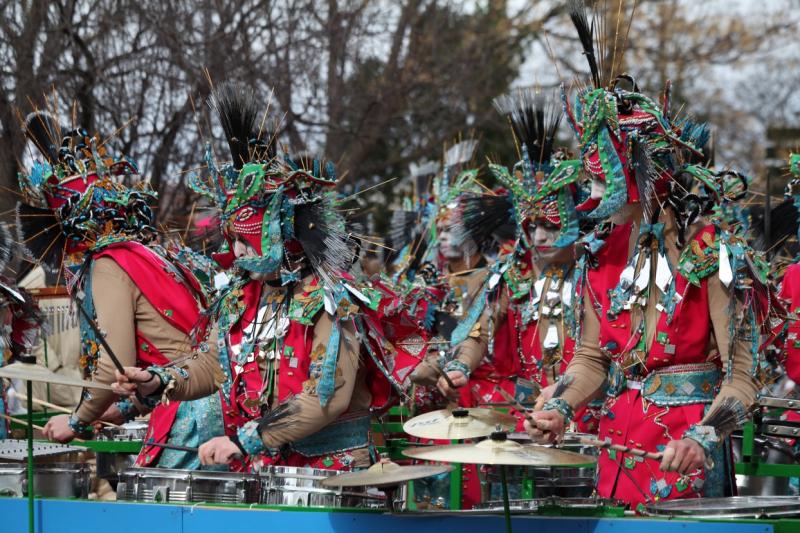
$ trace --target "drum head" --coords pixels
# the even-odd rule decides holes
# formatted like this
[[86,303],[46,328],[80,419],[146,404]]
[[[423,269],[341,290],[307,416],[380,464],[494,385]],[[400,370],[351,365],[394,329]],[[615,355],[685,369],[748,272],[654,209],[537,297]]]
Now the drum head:
[[746,518],[800,516],[800,500],[793,496],[736,496],[738,497],[672,500],[649,505],[646,508],[648,514],[656,516],[668,516],[679,517],[683,516],[729,518]]

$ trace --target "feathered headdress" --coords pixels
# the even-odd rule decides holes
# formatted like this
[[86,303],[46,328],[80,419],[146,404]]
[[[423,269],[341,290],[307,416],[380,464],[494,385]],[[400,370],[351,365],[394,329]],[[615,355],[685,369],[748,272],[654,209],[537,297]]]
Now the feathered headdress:
[[226,266],[233,263],[247,271],[261,273],[280,272],[284,282],[301,279],[301,266],[311,267],[318,275],[331,282],[350,267],[355,258],[357,242],[346,230],[344,218],[337,212],[334,188],[338,181],[333,163],[317,159],[296,161],[289,156],[279,157],[271,134],[257,131],[258,105],[253,91],[240,85],[225,83],[213,91],[208,104],[217,114],[224,129],[232,160],[218,168],[208,148],[206,154],[208,172],[192,176],[189,181],[190,188],[209,199],[219,211],[223,232],[232,240],[237,237],[255,249],[256,257],[233,259],[232,254],[222,259]]
[[[34,161],[30,173],[19,173],[18,179],[23,198],[17,208],[18,237],[31,261],[52,269],[60,268],[64,255],[100,248],[114,242],[126,240],[149,241],[155,234],[152,212],[148,204],[155,199],[155,194],[140,177],[137,165],[131,158],[112,156],[97,136],[91,136],[82,128],[69,129],[64,127],[49,113],[38,111],[27,116],[24,127],[25,134],[39,150],[45,161]],[[123,182],[134,182],[131,187]]]
[[567,120],[577,137],[583,166],[594,179],[605,183],[605,191],[601,199],[591,199],[578,206],[578,210],[587,212],[592,219],[601,220],[616,212],[627,202],[641,202],[649,219],[653,195],[666,194],[668,181],[676,169],[691,157],[699,155],[709,135],[702,125],[673,123],[669,118],[670,92],[668,83],[660,106],[639,91],[636,81],[629,75],[619,75],[605,88],[601,81],[610,77],[601,72],[595,51],[595,22],[589,23],[583,0],[571,0],[569,6],[570,16],[576,28],[591,74],[593,86],[579,92],[571,105],[564,90],[563,99]]
[[561,247],[572,243],[578,236],[578,222],[574,207],[580,162],[572,160],[564,160],[563,154],[553,149],[561,116],[560,109],[542,93],[534,89],[520,89],[494,100],[495,108],[509,119],[516,142],[521,146],[521,159],[510,172],[507,167],[497,164],[489,164],[489,170],[506,192],[499,195],[484,195],[466,200],[460,232],[479,243],[491,239],[503,241],[515,236],[524,249],[531,247],[526,230],[528,225],[537,218],[546,219],[561,229],[555,245]]

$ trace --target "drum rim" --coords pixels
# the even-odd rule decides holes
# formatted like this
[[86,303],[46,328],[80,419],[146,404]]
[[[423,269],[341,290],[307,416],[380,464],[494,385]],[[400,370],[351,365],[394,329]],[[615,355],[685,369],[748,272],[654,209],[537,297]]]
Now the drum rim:
[[[648,514],[655,516],[728,516],[732,517],[743,516],[767,516],[771,513],[777,513],[787,511],[795,511],[800,515],[800,499],[795,496],[734,496],[730,497],[686,499],[669,500],[647,505],[645,507]],[[713,504],[727,502],[738,505],[737,507],[719,508],[711,507]],[[710,506],[705,509],[697,504],[704,504]]]

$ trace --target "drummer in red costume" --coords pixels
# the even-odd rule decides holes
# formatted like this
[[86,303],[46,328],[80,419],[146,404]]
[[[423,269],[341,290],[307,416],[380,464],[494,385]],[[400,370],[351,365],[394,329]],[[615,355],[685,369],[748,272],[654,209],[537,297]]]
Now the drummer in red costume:
[[[539,389],[557,381],[572,355],[576,322],[572,304],[576,241],[580,234],[580,222],[573,209],[578,195],[579,162],[566,159],[563,151],[553,149],[561,114],[559,106],[534,89],[522,89],[495,100],[495,106],[510,120],[517,140],[522,148],[522,159],[511,172],[501,165],[490,165],[490,170],[505,189],[501,194],[465,197],[458,237],[465,242],[500,241],[506,243],[501,258],[489,271],[479,293],[455,333],[455,359],[447,365],[451,379],[458,387],[469,375],[469,385],[461,388],[462,402],[469,406],[484,403],[506,403],[505,396],[496,390],[498,386],[521,402],[532,403]],[[579,429],[590,432],[596,428],[596,417],[587,411],[578,414]],[[449,385],[442,378],[438,385],[449,394]]]
[[424,354],[425,344],[417,323],[405,315],[399,299],[379,280],[361,284],[346,272],[356,259],[356,247],[335,204],[336,175],[332,164],[316,160],[300,162],[276,155],[273,140],[259,141],[257,120],[262,120],[252,90],[225,83],[216,90],[210,103],[219,113],[231,147],[232,163],[219,169],[207,153],[208,174],[194,177],[193,187],[217,206],[231,250],[227,260],[232,281],[209,310],[206,326],[199,328],[195,356],[176,367],[152,367],[145,371],[130,368],[119,379],[119,389],[137,390],[139,397],[162,398],[166,404],[176,399],[196,398],[222,390],[226,436],[213,439],[200,446],[200,459],[207,464],[233,463],[234,468],[259,468],[265,464],[330,469],[346,469],[370,464],[370,428],[372,409],[383,410],[394,398],[394,389],[407,387],[407,378]]
[[[26,133],[46,159],[46,163],[35,162],[30,175],[20,175],[20,186],[26,203],[19,206],[19,224],[35,261],[61,268],[77,305],[81,307],[80,324],[83,354],[81,360],[86,376],[104,384],[115,381],[113,361],[99,341],[91,323],[101,331],[114,354],[123,365],[163,364],[183,353],[190,344],[189,332],[199,318],[205,302],[201,287],[189,271],[159,246],[152,243],[156,233],[149,204],[155,196],[140,179],[138,170],[132,159],[112,157],[97,137],[90,137],[84,129],[65,129],[49,114],[37,111],[26,120]],[[144,409],[128,400],[119,401],[111,391],[85,390],[74,414],[52,417],[43,430],[45,437],[61,442],[67,442],[90,431],[92,423],[100,419],[120,423],[130,420]],[[191,436],[221,434],[219,401],[213,409],[213,400],[204,402],[201,412],[177,402],[151,412],[148,439],[191,446]],[[146,446],[137,460],[138,464],[191,468],[200,466],[197,457],[183,452],[161,455],[161,449]],[[137,184],[131,188],[121,184],[122,180],[134,180]]]
[[[593,195],[578,208],[604,223],[586,239],[588,267],[578,289],[583,306],[580,343],[559,387],[527,428],[536,439],[556,440],[574,411],[602,394],[608,396],[599,428],[600,438],[624,446],[664,452],[660,462],[604,449],[599,459],[597,491],[601,497],[619,498],[635,507],[657,500],[725,495],[730,474],[724,449],[727,435],[743,422],[760,389],[755,377],[760,355],[760,326],[768,321],[771,310],[762,264],[750,252],[745,242],[722,220],[716,220],[713,206],[694,201],[692,181],[698,179],[720,198],[724,193],[705,168],[680,165],[698,152],[707,136],[705,129],[689,122],[671,123],[668,89],[660,106],[639,92],[631,77],[621,77],[604,89],[594,59],[592,47],[584,50],[592,68],[593,86],[579,93],[573,106],[567,106],[568,119],[578,138],[583,166],[593,180]],[[594,41],[580,3],[572,3],[571,15],[586,44]]]
[[[786,374],[796,383],[800,383],[800,322],[797,318],[800,314],[800,264],[796,261],[787,266],[780,283],[779,296],[794,319],[787,322],[786,331],[781,340],[784,349],[783,358]],[[773,250],[791,235],[800,233],[798,222],[800,218],[800,154],[790,154],[789,167],[793,178],[786,190],[786,200],[773,210],[770,237],[770,242],[765,245],[766,249]],[[798,415],[791,413],[787,413],[794,417]],[[777,230],[778,226],[785,231]]]

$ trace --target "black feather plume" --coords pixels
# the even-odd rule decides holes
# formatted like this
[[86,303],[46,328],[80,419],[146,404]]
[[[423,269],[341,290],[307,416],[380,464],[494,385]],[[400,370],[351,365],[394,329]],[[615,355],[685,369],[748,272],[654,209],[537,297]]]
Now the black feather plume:
[[799,227],[798,221],[800,214],[792,199],[790,198],[780,203],[770,211],[769,238],[768,243],[765,228],[764,209],[760,206],[753,206],[749,209],[751,218],[751,226],[752,230],[751,243],[753,249],[760,251],[769,251],[769,255],[777,254],[783,247],[788,239],[797,234]]
[[297,205],[295,209],[295,217],[294,234],[311,266],[327,282],[334,284],[341,273],[348,271],[356,258],[357,242],[346,230],[344,220],[338,216],[330,205],[325,205],[328,200],[324,199],[316,202]]
[[13,257],[13,252],[15,245],[9,226],[5,222],[0,222],[0,273],[3,272]]
[[569,11],[570,17],[578,33],[579,38],[591,72],[593,83],[595,88],[599,88],[602,86],[600,72],[598,66],[594,43],[595,43],[594,26],[594,22],[590,25],[587,15],[584,0],[569,0]]
[[390,226],[387,235],[389,239],[389,246],[398,252],[405,246],[413,241],[420,235],[422,227],[421,217],[419,213],[415,211],[409,211],[399,210],[393,212],[391,217]]
[[559,381],[553,393],[552,398],[557,398],[561,397],[566,390],[572,383],[574,380],[574,376],[570,374],[564,374]]
[[495,98],[493,102],[496,109],[510,119],[514,133],[518,140],[524,144],[531,162],[542,164],[550,160],[557,131],[561,118],[562,110],[555,97],[550,97],[533,88],[526,88],[517,90],[505,95]]
[[208,101],[208,105],[218,114],[229,146],[234,167],[238,169],[251,159],[251,141],[257,133],[255,127],[258,116],[258,106],[255,93],[253,89],[242,84],[227,82],[217,86]]
[[655,183],[659,177],[658,173],[655,169],[652,160],[649,148],[645,142],[637,137],[631,137],[631,161],[633,168],[641,205],[645,218],[648,222],[652,222],[653,216],[655,189]]
[[61,146],[63,134],[66,130],[60,125],[58,120],[49,113],[42,111],[36,111],[28,115],[25,120],[25,128],[24,133],[34,144],[51,165],[59,162],[59,151]]
[[25,255],[30,262],[37,265],[41,264],[49,273],[57,272],[61,267],[66,246],[66,238],[61,230],[61,226],[53,210],[34,207],[19,201],[16,210],[16,217],[17,239]]
[[718,436],[726,436],[742,427],[747,420],[749,415],[749,411],[740,400],[734,397],[726,397],[717,405],[710,410],[704,418],[702,425],[713,426]]
[[260,419],[258,421],[257,429],[259,434],[267,430],[274,430],[286,423],[285,418],[295,415],[300,411],[300,407],[294,397],[290,399],[267,413]]
[[[463,211],[455,229],[455,237],[458,242],[466,243],[472,240],[481,250],[514,238],[516,234],[516,226],[513,216],[513,205],[509,197],[505,195],[482,195],[468,197],[462,200]],[[470,254],[476,251],[468,250]]]

